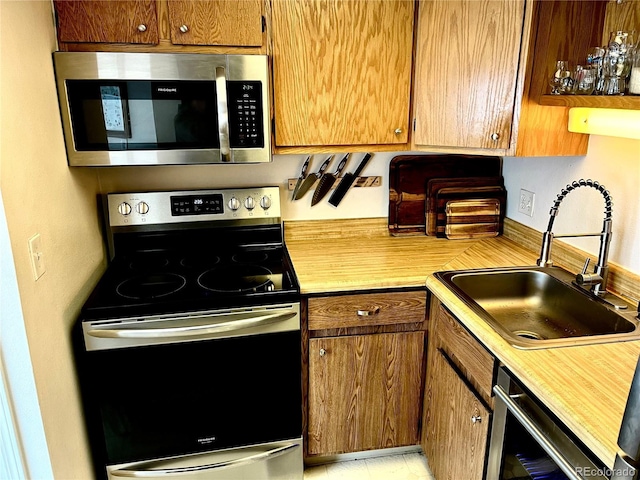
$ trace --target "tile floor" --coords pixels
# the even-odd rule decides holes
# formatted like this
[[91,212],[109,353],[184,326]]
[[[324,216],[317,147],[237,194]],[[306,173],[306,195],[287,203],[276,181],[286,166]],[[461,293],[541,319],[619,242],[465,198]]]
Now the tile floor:
[[308,467],[304,473],[304,480],[435,480],[428,467],[425,456],[421,453],[409,453],[356,460],[343,461],[329,464]]

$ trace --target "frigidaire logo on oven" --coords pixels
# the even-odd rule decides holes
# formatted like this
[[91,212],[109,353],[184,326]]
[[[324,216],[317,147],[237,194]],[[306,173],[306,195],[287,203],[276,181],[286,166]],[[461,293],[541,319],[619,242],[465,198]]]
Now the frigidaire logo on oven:
[[157,92],[162,93],[177,93],[177,88],[175,87],[157,87]]
[[216,437],[214,436],[210,436],[208,437],[199,438],[198,437],[197,442],[202,445],[210,444],[216,441]]

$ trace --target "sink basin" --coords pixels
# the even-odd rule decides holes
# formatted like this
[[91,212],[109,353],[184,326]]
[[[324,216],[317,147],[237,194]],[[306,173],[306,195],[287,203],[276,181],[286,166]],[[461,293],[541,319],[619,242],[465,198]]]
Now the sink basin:
[[625,310],[616,309],[573,283],[575,276],[557,267],[523,267],[494,269],[439,272],[434,274],[462,300],[473,309],[498,333],[513,345],[520,348],[544,348],[640,339],[640,332],[636,309],[629,304]]

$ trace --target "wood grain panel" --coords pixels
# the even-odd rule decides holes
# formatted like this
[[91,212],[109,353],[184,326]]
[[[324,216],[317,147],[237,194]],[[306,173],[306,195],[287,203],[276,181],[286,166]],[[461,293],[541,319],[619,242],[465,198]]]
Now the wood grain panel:
[[435,342],[435,348],[442,350],[465,378],[477,391],[486,404],[493,405],[492,391],[493,381],[496,365],[495,359],[445,308],[440,305],[436,313],[437,317],[435,330],[432,338]]
[[[436,350],[434,358],[430,362],[431,374],[426,388],[429,389],[429,399],[427,420],[424,427],[423,446],[430,467],[436,479],[450,479],[481,480],[483,476],[490,421],[490,413],[467,386],[440,351]],[[473,417],[480,418],[475,422],[471,421]]]
[[425,318],[426,312],[426,292],[421,290],[416,292],[396,292],[318,297],[308,298],[309,307],[308,329],[315,330],[350,327],[422,322]]
[[515,156],[583,155],[587,153],[589,136],[568,132],[568,108],[548,108],[539,104],[540,93],[547,86],[546,69],[546,53],[549,42],[551,20],[549,6],[552,2],[535,2],[532,6],[534,10],[533,26],[531,30],[529,54],[525,74],[526,79],[518,114],[519,119],[515,132]]
[[358,327],[335,328],[319,330],[313,330],[308,333],[311,338],[338,336],[361,335],[404,332],[420,330],[426,330],[428,325],[426,319],[424,322],[418,323],[407,323],[387,325],[366,326]]
[[[413,143],[420,146],[437,146],[508,149],[510,141],[524,12],[524,1],[450,0],[445,2],[424,0],[419,3],[416,49],[416,64],[414,80],[414,116],[416,120]],[[500,135],[497,141],[490,139],[493,133]]]
[[[171,41],[175,44],[194,45],[218,45],[259,46],[263,44],[262,25],[262,0],[169,0],[168,4]],[[180,31],[181,25],[186,25],[189,30],[185,33]]]
[[[421,406],[420,394],[423,365],[424,332],[403,333],[310,339],[309,345],[308,451],[310,455],[319,454],[333,454],[417,444]],[[326,354],[321,357],[319,349],[324,349]]]
[[[57,15],[58,31],[58,38],[60,42],[109,42],[157,44],[159,40],[158,25],[155,0],[54,0],[54,4]],[[138,30],[138,25],[146,25],[146,31],[142,32]]]
[[[608,45],[609,37],[610,32],[619,30],[626,31],[636,30],[636,36],[640,35],[640,0],[627,0],[620,2],[613,0],[609,0],[606,5],[604,25],[602,32],[602,40],[601,45]],[[636,37],[633,41],[637,44],[639,39]]]
[[[314,0],[306,1],[274,0],[272,4],[272,24],[275,124],[275,137],[277,146],[390,144],[406,144],[408,135],[414,8],[414,2],[407,0]],[[398,127],[402,130],[400,134],[393,133]]]

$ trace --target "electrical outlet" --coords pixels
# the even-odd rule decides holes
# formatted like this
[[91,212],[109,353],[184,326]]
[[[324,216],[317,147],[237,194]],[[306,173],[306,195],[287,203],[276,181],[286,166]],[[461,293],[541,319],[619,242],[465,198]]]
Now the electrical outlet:
[[32,237],[28,241],[30,257],[31,261],[34,278],[37,281],[46,271],[43,254],[40,234],[37,234]]
[[535,197],[535,193],[521,188],[520,193],[518,208],[518,212],[522,213],[531,217],[533,216],[534,201]]

